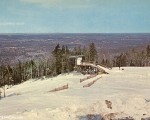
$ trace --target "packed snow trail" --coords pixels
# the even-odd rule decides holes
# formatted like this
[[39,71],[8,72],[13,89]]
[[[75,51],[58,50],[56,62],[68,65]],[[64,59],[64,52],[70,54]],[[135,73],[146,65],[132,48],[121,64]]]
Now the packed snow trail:
[[[88,120],[89,115],[95,115],[95,117],[105,116],[111,114],[109,113],[114,113],[115,117],[124,117],[131,116],[136,120],[140,120],[143,118],[150,117],[150,68],[148,67],[143,68],[135,67],[125,67],[124,70],[119,70],[118,68],[114,68],[110,70],[110,74],[99,75],[93,78],[87,80],[81,83],[80,84],[80,79],[87,77],[89,75],[83,75],[79,73],[73,72],[69,74],[63,74],[53,78],[47,78],[43,80],[42,79],[30,80],[23,83],[19,85],[16,85],[6,90],[6,98],[2,98],[0,101],[0,116],[6,116],[10,115],[15,116],[21,116],[23,120],[28,120],[26,119],[35,120],[42,120],[40,119],[49,120]],[[66,84],[69,84],[69,88],[65,90],[54,92],[47,92],[58,86],[62,86]],[[91,86],[83,89],[83,85],[87,84],[100,77],[103,76]],[[112,109],[108,108],[105,102],[107,100],[112,103]]]

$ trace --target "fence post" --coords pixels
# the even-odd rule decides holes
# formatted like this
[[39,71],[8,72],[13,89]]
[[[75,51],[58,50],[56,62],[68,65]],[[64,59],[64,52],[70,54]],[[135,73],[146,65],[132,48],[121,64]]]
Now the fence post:
[[5,96],[5,84],[3,88],[4,92],[4,98]]
[[2,93],[0,88],[0,100],[1,98],[1,93]]

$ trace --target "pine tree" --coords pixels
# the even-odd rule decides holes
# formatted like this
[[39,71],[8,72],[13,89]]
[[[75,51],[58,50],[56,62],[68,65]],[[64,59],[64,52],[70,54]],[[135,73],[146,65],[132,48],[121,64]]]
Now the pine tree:
[[69,62],[68,58],[69,56],[69,52],[70,54],[68,47],[66,46],[67,47],[62,46],[62,52],[61,50],[62,58],[62,66],[61,73],[64,73],[69,71],[69,63],[67,62]]
[[2,82],[3,80],[2,84],[4,93],[3,91],[4,95],[5,98],[6,94],[6,92],[5,94],[6,90],[5,85],[6,85],[8,81],[8,77],[9,73],[7,67],[4,65],[2,65]]
[[89,44],[89,62],[96,62],[97,60],[97,51],[94,43],[93,42]]
[[77,49],[77,55],[81,55],[82,53],[81,46],[78,46]]
[[61,73],[65,73],[66,69],[66,47],[64,46],[62,46],[61,52],[62,56],[61,65],[62,63]]
[[131,58],[130,65],[131,66],[135,66]]
[[87,58],[89,58],[89,54],[87,53],[89,53],[87,48],[84,46],[82,50],[82,55],[84,55],[84,61],[87,62],[90,60]]
[[66,49],[66,54],[69,55],[70,53],[70,52],[67,46],[65,47]]
[[57,44],[57,45],[52,53],[53,53],[53,55],[55,59],[55,66],[56,68],[55,67],[56,73],[56,74],[60,74],[61,73],[62,63],[62,51],[59,44]]
[[7,83],[9,85],[11,85],[12,77],[13,70],[12,69],[10,65],[8,65],[6,66],[8,74]]
[[31,60],[29,64],[30,64],[30,74],[32,80],[33,77],[33,66],[35,65],[33,60]]
[[65,54],[66,52],[66,48],[63,44],[61,51],[62,54]]
[[127,59],[125,54],[122,54],[121,59],[121,66],[126,66],[126,59]]
[[19,59],[18,68],[18,75],[19,79],[18,77],[19,81],[17,82],[21,83],[22,79],[22,64],[20,60]]
[[148,45],[146,49],[147,55],[147,57],[150,57],[150,45]]

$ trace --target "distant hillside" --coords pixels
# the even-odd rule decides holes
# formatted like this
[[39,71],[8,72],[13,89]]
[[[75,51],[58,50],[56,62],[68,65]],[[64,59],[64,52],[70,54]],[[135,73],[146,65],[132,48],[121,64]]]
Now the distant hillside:
[[0,61],[9,61],[9,63],[13,63],[17,61],[18,61],[18,59],[22,60],[29,59],[34,59],[43,58],[47,56],[51,56],[51,53],[58,42],[62,45],[67,45],[69,49],[73,49],[74,47],[81,46],[85,46],[86,48],[90,42],[94,42],[97,48],[98,53],[100,57],[102,59],[106,57],[111,58],[115,55],[121,52],[134,48],[142,47],[150,43],[150,34],[148,33],[142,34],[120,34],[114,34],[90,33],[92,34],[87,33],[81,34],[83,33],[69,34],[70,33],[63,34],[60,33],[56,34],[10,34],[0,35]]

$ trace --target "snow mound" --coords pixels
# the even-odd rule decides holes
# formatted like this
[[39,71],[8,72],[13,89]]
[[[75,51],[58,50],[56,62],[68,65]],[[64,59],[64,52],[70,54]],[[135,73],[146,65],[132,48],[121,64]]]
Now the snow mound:
[[[93,120],[98,120],[109,118],[113,118],[117,119],[121,118],[130,117],[134,118],[136,120],[141,120],[141,118],[148,116],[150,116],[150,112],[148,110],[147,112],[148,106],[150,109],[150,104],[148,103],[146,103],[145,99],[141,96],[132,96],[125,102],[124,102],[120,99],[114,99],[112,102],[112,109],[108,108],[105,102],[105,101],[100,100],[92,104],[88,105],[89,104],[79,105],[73,105],[69,107],[67,105],[66,107],[53,109],[53,110],[48,108],[44,109],[36,109],[31,111],[25,112],[22,114],[23,118],[23,120],[29,119],[36,120],[40,120],[43,118],[45,118],[45,120],[50,120],[48,119],[55,120],[89,120],[90,118]],[[144,115],[146,116],[143,116]]]

